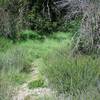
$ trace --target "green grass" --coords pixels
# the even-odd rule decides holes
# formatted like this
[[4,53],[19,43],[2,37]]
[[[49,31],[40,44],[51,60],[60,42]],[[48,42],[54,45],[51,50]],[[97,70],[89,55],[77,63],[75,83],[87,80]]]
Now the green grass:
[[6,52],[7,50],[8,49],[12,47],[13,46],[13,42],[10,40],[6,38],[2,37],[0,37],[0,52]]
[[11,76],[11,73],[8,77],[12,83],[16,86],[16,85],[20,85],[26,82],[30,79],[30,73],[29,75],[25,73],[21,73],[17,74],[12,74]]
[[[74,94],[72,100],[79,100],[80,95],[83,99],[87,97],[87,100],[99,100],[100,96],[99,97],[98,92],[95,87],[96,80],[97,80],[100,73],[100,58],[95,58],[91,56],[85,56],[81,55],[76,57],[69,57],[71,40],[70,42],[70,40],[72,36],[72,33],[65,33],[57,32],[59,33],[54,34],[48,38],[44,37],[46,38],[43,40],[33,39],[29,39],[21,41],[16,41],[18,42],[14,43],[12,41],[2,37],[0,37],[0,96],[1,96],[0,100],[7,100],[4,95],[7,95],[7,97],[10,97],[11,93],[10,91],[13,91],[13,88],[19,85],[24,83],[28,80],[30,79],[30,68],[35,66],[30,65],[33,62],[37,63],[37,66],[39,66],[39,69],[44,77],[48,80],[49,86],[56,90],[60,93],[65,93]],[[29,83],[28,86],[31,90],[32,89],[40,87],[44,87],[44,81],[40,79],[36,79]],[[49,100],[54,97],[50,96],[50,97],[47,96],[42,99],[44,100]],[[60,100],[56,96],[54,100]],[[25,34],[27,34],[27,30]],[[75,94],[77,93],[79,93],[80,94]],[[88,91],[90,92],[85,92]]]
[[[100,96],[99,96],[100,94],[96,92],[91,92],[91,93],[82,93],[82,94],[78,94],[73,96],[72,95],[65,96],[65,95],[57,95],[57,94],[53,94],[53,93],[49,94],[49,95],[43,95],[43,96],[33,96],[33,98],[35,97],[36,99],[35,100],[100,100]],[[30,100],[30,99],[27,99],[27,100]],[[93,90],[90,90],[93,91]],[[26,99],[25,100],[26,100]]]
[[24,30],[19,33],[16,34],[19,34],[19,39],[23,40],[32,39],[40,39],[42,37],[36,32],[31,31],[33,30]]
[[28,64],[27,54],[23,48],[21,47],[15,46],[12,48],[7,50],[7,52],[2,53],[1,51],[0,56],[0,70],[6,72],[7,72],[10,73],[8,72],[12,73],[21,72],[25,67],[29,68],[30,66],[29,62]]
[[[32,63],[36,60],[42,58],[50,52],[51,52],[57,48],[61,47],[59,46],[61,45],[65,45],[65,42],[68,42],[71,37],[70,38],[70,33],[61,33],[59,32],[48,38],[46,38],[43,40],[33,39],[29,39],[21,41],[16,41],[18,42],[14,43],[10,40],[6,38],[2,37],[0,37],[0,88],[1,88],[0,92],[0,96],[5,98],[0,98],[1,100],[6,100],[5,96],[7,92],[8,94],[9,92],[8,99],[10,94],[11,96],[11,93],[8,87],[13,87],[13,89],[11,88],[11,92],[15,87],[17,86],[24,83],[28,80],[30,80],[30,73],[31,63]],[[29,84],[29,88],[34,88],[39,87],[43,85],[43,83],[39,81],[34,81]],[[27,33],[26,31],[25,35]],[[61,36],[61,40],[60,38]]]
[[[49,38],[47,38],[43,40],[30,40],[30,39],[26,41],[19,41],[15,43],[11,43],[13,42],[10,40],[5,39],[7,38],[2,38],[1,36],[0,44],[3,44],[1,45],[0,46],[0,68],[2,67],[4,69],[8,71],[10,69],[12,71],[14,67],[14,70],[16,70],[16,69],[20,71],[24,69],[24,70],[28,70],[31,65],[32,62],[39,58],[41,58],[45,56],[50,52],[51,52],[57,48],[61,47],[60,46],[60,45],[64,45],[66,41],[67,42],[68,42],[70,37],[70,33],[60,33],[60,32],[55,34]],[[61,40],[60,38],[61,36]]]
[[83,92],[88,90],[91,86],[94,87],[95,87],[96,82],[99,78],[100,72],[100,58],[94,58],[91,56],[85,56],[81,55],[76,57],[69,57],[69,50],[67,53],[67,49],[61,49],[54,52],[50,54],[51,55],[45,57],[44,60],[45,65],[42,65],[41,69],[41,73],[48,79],[49,85],[50,86],[54,89],[58,91],[60,93],[64,93],[75,94]]
[[39,88],[40,87],[44,87],[44,81],[40,79],[39,80],[35,80],[29,83],[28,85],[29,89]]

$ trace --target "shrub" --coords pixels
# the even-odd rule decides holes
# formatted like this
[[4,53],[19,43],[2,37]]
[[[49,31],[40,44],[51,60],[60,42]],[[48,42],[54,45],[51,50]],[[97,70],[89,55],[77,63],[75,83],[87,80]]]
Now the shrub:
[[22,40],[31,39],[40,39],[42,37],[40,35],[35,32],[31,30],[26,30],[21,32],[20,31],[18,39],[24,39]]
[[52,56],[48,56],[44,58],[45,64],[45,66],[43,66],[41,71],[44,76],[45,74],[45,76],[48,80],[50,86],[55,89],[60,93],[71,93],[76,94],[74,93],[81,92],[87,90],[90,86],[94,86],[97,78],[100,73],[100,58],[93,59],[91,56],[82,56],[72,57],[68,57],[67,53],[63,52],[59,51],[61,52],[52,53],[54,54]]
[[56,31],[57,31],[58,24],[55,20],[55,22],[52,22],[46,19],[41,17],[42,16],[37,16],[37,17],[33,14],[35,13],[30,13],[28,16],[28,20],[32,21],[31,22],[31,29],[36,31],[36,33],[37,31],[39,35],[43,36],[47,36]]
[[80,27],[81,22],[80,24],[82,18],[80,17],[77,18],[72,20],[67,21],[69,20],[63,22],[59,27],[59,31],[65,32],[64,31],[66,32],[67,30],[67,32],[76,33]]

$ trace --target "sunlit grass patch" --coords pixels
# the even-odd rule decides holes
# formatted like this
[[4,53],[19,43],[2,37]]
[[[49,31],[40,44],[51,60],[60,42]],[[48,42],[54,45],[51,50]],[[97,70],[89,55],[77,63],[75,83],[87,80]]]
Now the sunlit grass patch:
[[35,80],[29,83],[28,85],[29,89],[33,89],[41,87],[44,87],[44,81],[40,79],[39,80]]

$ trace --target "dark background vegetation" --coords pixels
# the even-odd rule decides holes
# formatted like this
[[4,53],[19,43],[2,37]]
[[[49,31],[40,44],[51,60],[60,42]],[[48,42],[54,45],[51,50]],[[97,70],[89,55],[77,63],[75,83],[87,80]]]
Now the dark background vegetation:
[[[1,27],[0,30],[0,34],[13,39],[17,39],[21,37],[24,37],[25,34],[21,34],[22,32],[19,31],[21,31],[25,29],[30,29],[39,33],[37,34],[41,36],[47,36],[53,33],[53,32],[62,31],[66,31],[70,30],[71,27],[75,27],[75,25],[72,25],[77,23],[73,22],[73,24],[70,24],[70,20],[76,20],[74,19],[80,20],[81,14],[80,9],[78,5],[78,2],[74,1],[75,5],[73,7],[70,1],[65,2],[54,0],[20,0],[21,1],[17,0],[16,1],[12,0],[6,0],[1,2],[0,13],[0,22]],[[77,11],[74,13],[73,15],[73,11]],[[32,37],[32,34],[28,34],[31,35],[30,38]],[[20,32],[20,34],[18,33]],[[28,35],[27,33],[26,35]]]
[[[100,53],[100,0],[0,0],[0,100],[12,100],[13,95],[17,94],[16,88],[25,83],[29,82],[26,88],[29,89],[48,88],[55,92],[57,92],[56,99],[52,97],[53,98],[49,100],[62,100],[61,95],[65,94],[65,100],[67,95],[67,98],[72,98],[72,100],[80,100],[80,96],[84,100],[87,98],[89,100],[100,100],[100,94],[99,96],[100,90]],[[32,74],[37,70],[36,76]],[[47,98],[42,100],[48,100]],[[60,96],[60,99],[57,98]],[[37,99],[40,100],[42,99]]]

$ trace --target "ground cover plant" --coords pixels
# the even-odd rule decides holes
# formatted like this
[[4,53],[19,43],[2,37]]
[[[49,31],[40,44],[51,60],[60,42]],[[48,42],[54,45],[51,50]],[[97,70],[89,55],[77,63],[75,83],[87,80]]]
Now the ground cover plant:
[[[42,73],[43,73],[48,80],[48,81],[53,89],[59,90],[57,91],[60,93],[66,93],[66,92],[70,94],[75,94],[87,91],[91,86],[95,87],[98,80],[99,80],[100,70],[100,65],[99,60],[100,58],[93,58],[92,56],[88,56],[80,55],[76,57],[67,57],[70,56],[66,53],[64,53],[60,51],[59,53],[59,51],[52,54],[51,55],[53,56],[48,56],[44,59],[45,65],[43,67]],[[98,88],[98,83],[97,86]]]
[[[21,41],[19,41],[15,43],[13,43],[13,41],[6,38],[2,38],[0,41],[2,49],[1,47],[0,52],[0,71],[1,85],[2,88],[1,91],[2,94],[2,91],[6,91],[7,89],[9,94],[9,89],[5,87],[2,87],[3,85],[4,83],[2,82],[9,83],[9,86],[8,84],[4,84],[8,87],[11,86],[13,89],[13,87],[17,88],[16,87],[23,84],[29,80],[30,80],[30,76],[31,68],[38,67],[31,64],[37,59],[39,59],[43,57],[49,53],[47,52],[51,52],[56,49],[54,48],[59,48],[59,45],[64,45],[65,41],[69,41],[69,37],[71,36],[71,32],[70,34],[69,32],[67,36],[66,33],[64,33],[58,32],[58,33],[51,36],[50,37],[43,40],[39,40],[37,39],[33,40],[29,39]],[[40,87],[45,87],[44,81],[41,81],[41,79],[39,80],[31,80],[33,81],[29,83],[28,87],[32,89]],[[11,98],[10,93],[7,98],[7,99]],[[40,63],[39,61],[35,63]],[[2,96],[4,95],[0,94],[2,98]],[[14,91],[16,90],[12,90],[10,91]],[[5,93],[4,96],[5,98]]]
[[98,0],[39,0],[0,0],[0,100],[32,100],[36,99],[37,100],[100,100],[100,12],[100,1]]

